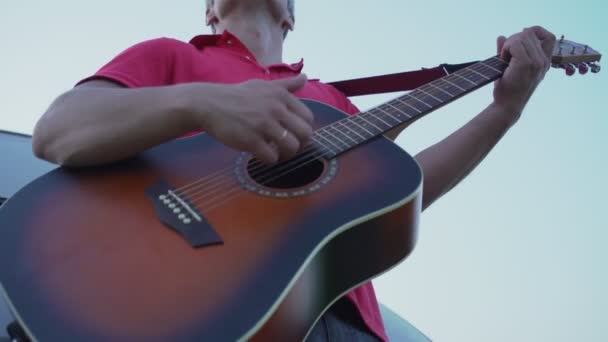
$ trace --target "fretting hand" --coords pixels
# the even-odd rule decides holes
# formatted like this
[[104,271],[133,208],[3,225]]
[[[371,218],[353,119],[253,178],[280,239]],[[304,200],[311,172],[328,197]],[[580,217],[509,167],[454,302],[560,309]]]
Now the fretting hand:
[[510,115],[508,119],[510,124],[516,123],[529,99],[549,69],[556,38],[554,34],[539,26],[533,26],[513,35],[507,39],[503,36],[498,37],[497,42],[498,54],[505,60],[511,61],[502,78],[495,83],[494,96],[494,104],[504,109]]

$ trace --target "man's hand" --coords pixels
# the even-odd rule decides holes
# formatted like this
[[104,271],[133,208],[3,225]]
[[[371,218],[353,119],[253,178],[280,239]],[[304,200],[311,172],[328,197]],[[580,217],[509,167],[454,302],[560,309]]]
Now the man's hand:
[[501,79],[496,82],[494,92],[494,104],[502,108],[511,115],[508,119],[511,125],[518,120],[525,105],[537,87],[544,77],[550,66],[551,57],[556,39],[554,34],[539,26],[534,26],[512,36],[507,39],[503,36],[498,37],[497,42],[498,53],[504,60],[510,60],[510,63]]
[[206,103],[205,113],[193,111],[197,125],[226,145],[238,150],[251,152],[258,158],[267,163],[272,163],[292,157],[308,142],[312,134],[313,113],[292,94],[302,88],[307,81],[306,76],[301,75],[297,77],[272,81],[253,80],[235,85],[213,85],[207,89],[210,102]]

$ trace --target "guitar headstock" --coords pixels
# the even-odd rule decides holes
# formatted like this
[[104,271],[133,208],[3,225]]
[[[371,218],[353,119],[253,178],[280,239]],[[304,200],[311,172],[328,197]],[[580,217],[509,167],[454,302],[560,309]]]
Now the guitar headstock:
[[556,41],[551,62],[553,67],[565,69],[567,75],[572,76],[578,68],[579,74],[586,74],[589,70],[593,73],[597,73],[601,70],[599,64],[595,64],[601,59],[601,54],[587,45],[577,43],[569,40],[565,40],[563,34],[560,39]]

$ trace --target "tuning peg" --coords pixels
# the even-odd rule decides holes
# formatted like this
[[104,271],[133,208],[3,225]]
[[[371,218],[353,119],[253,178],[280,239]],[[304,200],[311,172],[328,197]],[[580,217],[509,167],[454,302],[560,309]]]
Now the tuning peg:
[[582,75],[586,74],[589,70],[589,67],[584,63],[580,63],[582,64],[578,64],[578,70],[581,75]]
[[593,63],[585,63],[589,66],[592,73],[599,73],[601,69],[600,65]]
[[568,64],[562,68],[566,69],[565,70],[567,76],[571,76],[575,74],[576,69],[574,65],[572,64]]

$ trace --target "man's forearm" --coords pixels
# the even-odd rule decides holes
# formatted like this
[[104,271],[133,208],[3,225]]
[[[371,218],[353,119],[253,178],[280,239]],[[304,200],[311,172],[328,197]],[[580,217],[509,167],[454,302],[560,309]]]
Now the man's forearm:
[[183,112],[183,101],[179,100],[184,88],[168,87],[129,89],[116,87],[79,87],[59,97],[37,123],[33,137],[33,149],[37,156],[58,164],[70,166],[82,166],[106,163],[123,159],[134,155],[141,151],[187,132]]
[[424,174],[423,193],[423,209],[427,208],[432,203],[455,186],[473,170],[485,157],[502,137],[514,122],[516,115],[503,108],[494,105],[490,105],[465,125],[441,141],[417,154],[415,158],[421,166]]

